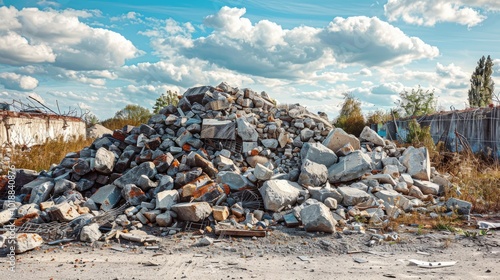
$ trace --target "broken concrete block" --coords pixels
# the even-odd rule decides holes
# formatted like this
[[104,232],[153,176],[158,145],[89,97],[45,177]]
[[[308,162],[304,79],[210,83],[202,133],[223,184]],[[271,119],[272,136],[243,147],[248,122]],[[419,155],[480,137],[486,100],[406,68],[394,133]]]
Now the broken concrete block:
[[159,210],[150,210],[152,211],[147,211],[142,214],[147,218],[147,219],[149,222],[154,223],[156,222],[156,217],[163,211]]
[[373,174],[375,175],[370,175],[364,178],[369,179],[377,180],[379,183],[384,184],[389,184],[392,186],[396,186],[397,183],[390,174]]
[[248,187],[252,185],[248,179],[244,176],[241,174],[235,172],[227,171],[222,171],[224,172],[219,172],[217,175],[217,183],[219,183],[222,185],[228,185],[231,190],[236,191],[241,190]]
[[326,137],[322,144],[328,148],[335,152],[342,148],[346,143],[350,143],[354,150],[359,150],[360,148],[360,142],[358,138],[357,138],[353,135],[347,134],[343,129],[339,128],[333,128]]
[[110,151],[103,147],[102,147],[97,150],[95,158],[95,167],[94,165],[95,170],[101,173],[106,174],[110,174],[113,170],[115,163],[115,154],[111,151]]
[[411,175],[413,178],[428,181],[430,181],[430,162],[428,150],[425,147],[417,148],[410,146],[403,153],[399,160],[407,169],[407,173]]
[[214,206],[213,209],[213,216],[216,221],[223,221],[227,219],[229,215],[229,208],[226,206]]
[[406,182],[398,182],[396,186],[395,185],[394,190],[396,190],[396,191],[406,195],[407,193],[408,195],[409,191],[408,186]]
[[266,210],[275,211],[279,211],[283,208],[287,206],[295,204],[299,196],[302,189],[299,184],[286,180],[270,180],[265,182],[263,186],[259,190],[259,191],[263,198],[264,206]]
[[158,186],[158,182],[155,182],[149,179],[147,175],[140,175],[136,183],[141,189],[147,192],[150,189],[155,188]]
[[153,178],[156,174],[156,170],[155,166],[153,162],[144,162],[139,165],[134,167],[113,182],[113,184],[119,187],[119,188],[123,188],[126,184],[136,184],[139,179],[141,175],[146,175],[149,179]]
[[360,135],[361,142],[362,141],[367,141],[372,143],[378,146],[382,146],[383,147],[385,146],[385,142],[383,138],[378,135],[377,132],[376,132],[369,127],[367,126],[365,126]]
[[471,203],[466,201],[454,198],[451,198],[446,201],[447,210],[452,211],[456,211],[457,214],[462,215],[469,215],[472,207]]
[[72,169],[75,174],[83,176],[84,175],[92,171],[92,169],[88,160],[84,159],[79,159],[72,167]]
[[56,197],[60,196],[62,194],[68,190],[71,190],[76,188],[76,183],[66,179],[58,179],[60,180],[55,180],[55,182],[53,190],[53,196]]
[[208,217],[212,213],[212,209],[209,203],[205,202],[193,202],[189,203],[180,203],[176,204],[172,207],[172,211],[174,211],[177,215],[180,220],[198,222]]
[[80,241],[85,242],[91,242],[91,243],[96,241],[99,240],[102,235],[102,234],[99,229],[99,224],[95,223],[92,223],[83,227],[80,233]]
[[8,223],[9,223],[10,220],[14,218],[14,211],[9,210],[11,209],[7,209],[0,212],[0,225],[4,225]]
[[335,150],[336,155],[340,157],[344,157],[355,151],[355,150],[351,144],[352,143],[346,143],[346,144],[336,151]]
[[338,201],[335,198],[331,197],[327,197],[324,201],[325,206],[326,206],[331,209],[333,210],[337,209],[338,205]]
[[331,150],[322,144],[320,143],[304,143],[301,149],[300,153],[302,161],[309,160],[324,165],[328,168],[329,167],[338,161],[337,155]]
[[411,175],[404,173],[406,174],[401,174],[400,178],[399,179],[400,182],[405,182],[409,188],[410,187],[413,186],[414,181],[411,176]]
[[277,148],[278,146],[278,140],[274,139],[262,139],[261,141],[263,146],[266,148],[273,150]]
[[371,196],[367,193],[358,189],[349,187],[340,187],[337,189],[342,196],[343,197],[342,204],[345,206],[354,206],[361,203],[365,202],[369,200]]
[[16,254],[20,254],[30,250],[32,250],[36,248],[41,246],[43,243],[43,238],[39,235],[35,233],[17,233],[15,239],[16,239],[15,246],[15,252]]
[[76,218],[80,215],[76,209],[76,208],[71,205],[67,202],[62,202],[64,203],[57,204],[48,210],[50,214],[53,218],[53,220],[57,220],[61,222],[67,222],[71,221]]
[[212,178],[213,178],[217,175],[218,171],[210,161],[204,158],[200,155],[198,154],[194,154],[194,162],[195,166],[200,167],[202,168],[203,172],[204,172],[209,176]]
[[306,159],[303,163],[301,168],[301,172],[299,176],[298,183],[304,186],[321,186],[327,181],[328,177],[328,170],[326,166]]
[[425,181],[417,180],[416,179],[412,181],[414,181],[414,185],[418,187],[422,192],[424,194],[438,195],[440,193],[440,189],[439,185],[436,184],[429,181]]
[[41,206],[39,206],[41,211],[45,211],[55,205],[56,204],[52,201],[47,201],[43,202],[39,204]]
[[398,166],[394,165],[385,165],[382,171],[383,174],[389,174],[392,178],[397,179],[399,179],[400,175],[399,169]]
[[91,199],[96,203],[101,205],[101,209],[105,211],[109,211],[110,210],[118,203],[121,198],[121,189],[114,185],[109,184],[111,185],[106,185],[98,189],[90,198]]
[[256,142],[257,142],[259,134],[257,132],[245,119],[241,117],[236,119],[237,128],[237,132],[243,141]]
[[259,163],[257,163],[253,172],[253,173],[258,180],[263,180],[261,181],[269,180],[272,176],[273,175],[273,171],[270,169]]
[[29,200],[29,204],[30,203],[38,204],[45,201],[49,198],[50,194],[52,191],[54,186],[54,182],[52,181],[47,181],[34,187],[31,191],[31,195]]
[[422,200],[426,198],[426,196],[422,193],[421,189],[416,186],[410,186],[408,195],[411,196],[415,197]]
[[337,223],[333,217],[328,207],[321,203],[317,203],[306,206],[300,212],[301,219],[305,229],[310,232],[321,232],[332,233],[336,231],[335,226]]
[[221,139],[236,140],[236,125],[234,121],[228,120],[204,119],[202,125],[200,139]]
[[157,225],[163,227],[167,227],[171,225],[173,221],[173,218],[170,211],[166,211],[165,213],[160,214],[156,216],[156,221]]
[[147,199],[146,195],[142,190],[142,189],[133,184],[127,184],[122,188],[121,193],[122,197],[131,205],[136,206],[142,204],[140,203],[144,201]]
[[19,207],[16,212],[16,217],[23,217],[23,216],[37,213],[38,215],[40,214],[40,210],[38,205],[36,204],[24,204]]
[[266,157],[258,155],[254,156],[248,156],[246,159],[247,163],[252,167],[255,168],[255,166],[259,163],[265,165],[268,161],[269,163],[269,159]]
[[213,162],[219,171],[229,171],[240,172],[240,170],[235,164],[232,160],[227,157],[221,155],[217,155]]
[[328,170],[328,179],[330,183],[345,182],[360,178],[362,176],[366,173],[369,173],[371,170],[371,159],[365,154],[360,151],[354,151],[348,155],[340,158],[339,162],[331,166]]
[[179,192],[176,190],[164,190],[166,191],[159,192],[156,196],[156,209],[165,210],[170,210],[179,200]]
[[399,173],[405,173],[407,170],[407,168],[403,165],[401,163],[397,158],[393,157],[386,157],[382,159],[382,163],[384,167],[388,165],[397,166]]

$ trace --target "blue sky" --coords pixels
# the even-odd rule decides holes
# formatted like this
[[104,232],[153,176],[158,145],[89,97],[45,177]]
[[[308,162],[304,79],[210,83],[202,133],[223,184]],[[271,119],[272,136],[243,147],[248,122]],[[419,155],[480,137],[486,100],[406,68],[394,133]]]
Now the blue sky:
[[57,101],[62,111],[77,108],[90,110],[102,120],[113,116],[115,112],[131,103],[152,109],[155,99],[168,90],[183,93],[187,88],[202,85],[216,85],[224,81],[235,87],[264,91],[281,103],[300,103],[313,112],[326,111],[331,119],[337,116],[344,92],[351,93],[362,102],[363,112],[393,108],[400,92],[420,85],[426,89],[434,89],[438,96],[438,105],[444,109],[466,107],[470,76],[480,56],[491,55],[495,64],[493,80],[500,80],[500,30],[500,2],[493,0],[433,0],[343,1],[158,1],[16,1],[0,0],[0,101],[10,102],[14,99],[26,102],[29,96],[38,97],[55,110]]

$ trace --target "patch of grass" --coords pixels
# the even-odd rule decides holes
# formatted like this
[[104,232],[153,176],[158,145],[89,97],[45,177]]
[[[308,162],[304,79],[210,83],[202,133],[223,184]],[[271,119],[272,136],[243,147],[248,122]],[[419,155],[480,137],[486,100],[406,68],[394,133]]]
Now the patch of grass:
[[91,145],[94,139],[73,138],[68,141],[64,141],[62,137],[61,138],[50,140],[41,145],[34,146],[28,149],[23,150],[19,148],[15,148],[10,152],[11,158],[11,164],[18,168],[32,169],[37,171],[48,170],[53,163],[58,164],[65,156],[67,154],[71,152],[77,152],[86,147]]

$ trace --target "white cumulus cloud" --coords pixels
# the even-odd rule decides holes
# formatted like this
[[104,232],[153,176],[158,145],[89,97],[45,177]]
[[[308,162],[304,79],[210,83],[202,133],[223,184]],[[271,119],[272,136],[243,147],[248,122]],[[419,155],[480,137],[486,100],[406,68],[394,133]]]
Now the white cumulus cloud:
[[384,6],[385,13],[389,21],[395,21],[399,19],[411,24],[433,26],[437,23],[442,22],[451,22],[472,27],[477,25],[484,21],[487,17],[484,11],[500,11],[500,2],[496,0],[389,0]]
[[3,88],[22,91],[30,91],[35,89],[38,85],[38,80],[35,78],[30,76],[20,75],[15,73],[7,72],[3,72],[5,73],[0,73],[0,83],[5,87]]

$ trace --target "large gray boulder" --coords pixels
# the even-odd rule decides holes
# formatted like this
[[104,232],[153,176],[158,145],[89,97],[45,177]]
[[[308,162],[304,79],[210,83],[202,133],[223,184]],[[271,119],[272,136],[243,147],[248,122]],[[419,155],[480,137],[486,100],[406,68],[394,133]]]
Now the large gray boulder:
[[345,145],[349,142],[355,150],[359,150],[360,148],[360,143],[359,139],[354,136],[355,135],[347,134],[343,129],[339,128],[333,128],[329,133],[325,139],[322,144],[330,149],[335,153]]
[[365,154],[360,151],[355,151],[345,156],[340,158],[339,162],[331,166],[328,170],[328,179],[330,183],[347,182],[359,178],[371,170],[371,159]]
[[302,189],[302,187],[297,183],[286,180],[270,180],[265,182],[263,186],[259,190],[262,196],[264,204],[265,209],[271,211],[278,211],[287,206],[292,205],[296,203]]
[[430,168],[431,170],[429,155],[427,148],[423,147],[417,148],[410,146],[403,153],[399,160],[407,169],[407,173],[411,175],[413,178],[423,180],[430,181]]
[[335,226],[337,223],[333,217],[331,213],[329,208],[322,203],[316,203],[307,206],[303,208],[300,212],[300,216],[305,229],[310,232],[322,232],[331,233],[335,232]]
[[385,142],[382,137],[377,134],[377,132],[376,132],[369,127],[367,126],[365,126],[360,135],[360,140],[363,141],[367,141],[372,143],[378,146],[385,146]]
[[433,183],[429,181],[423,181],[414,179],[414,185],[418,187],[422,192],[424,194],[438,195],[440,192],[440,186],[437,184]]
[[166,191],[159,192],[156,196],[156,209],[165,210],[169,210],[178,202],[179,198],[179,192],[176,190],[164,190]]
[[298,181],[298,183],[304,186],[320,186],[327,182],[328,176],[328,171],[326,166],[306,159],[303,163],[301,168],[301,172]]
[[329,167],[338,161],[337,155],[330,149],[320,143],[311,143],[307,142],[309,143],[304,143],[300,153],[302,161],[309,160],[324,165],[328,168]]

